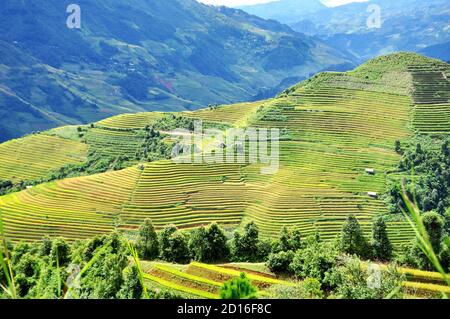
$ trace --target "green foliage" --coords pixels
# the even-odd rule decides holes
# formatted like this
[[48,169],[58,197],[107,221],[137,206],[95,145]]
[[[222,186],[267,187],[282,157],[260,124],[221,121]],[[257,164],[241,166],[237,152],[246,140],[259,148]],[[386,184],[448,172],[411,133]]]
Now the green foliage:
[[[409,176],[413,172],[418,177],[413,180],[409,179],[405,181],[405,188],[410,196],[415,198],[419,209],[424,212],[435,210],[440,214],[444,216],[445,211],[450,205],[450,161],[449,138],[440,138],[422,137],[416,139],[408,145],[404,152],[398,169],[404,174]],[[400,209],[405,209],[402,199],[400,185],[396,182],[389,184],[387,202],[392,212],[399,212]]]
[[186,237],[178,230],[176,226],[170,225],[165,228],[161,231],[159,235],[160,255],[161,259],[169,262],[180,263],[185,263],[189,262],[189,252]]
[[444,227],[445,223],[443,218],[438,214],[434,212],[429,212],[422,215],[422,221],[429,237],[429,240],[434,250],[439,253],[443,239],[444,233]]
[[302,249],[296,252],[290,267],[297,278],[314,278],[326,285],[326,279],[336,264],[339,256],[339,253],[336,244],[328,242],[324,243],[314,241]]
[[68,265],[71,259],[71,248],[70,246],[64,239],[60,238],[55,238],[52,243],[52,247],[50,253],[50,257],[49,257],[52,264],[59,267],[64,267]]
[[126,246],[118,234],[114,233],[102,239],[103,245],[94,250],[94,256],[90,261],[89,266],[82,274],[80,282],[80,288],[77,294],[82,298],[106,299],[117,298],[119,292],[124,281],[123,272],[124,268],[128,265],[127,251]]
[[290,264],[292,263],[294,256],[294,252],[292,251],[281,251],[277,253],[271,253],[268,257],[266,264],[267,266],[272,272],[277,273],[288,273],[290,270]]
[[140,226],[138,237],[136,241],[136,249],[140,258],[144,260],[151,260],[156,259],[159,255],[159,246],[158,237],[156,232],[150,219],[146,219],[141,227]]
[[8,180],[0,179],[0,196],[8,193],[10,190],[14,185],[12,181],[10,180]]
[[[444,237],[444,220],[440,215],[434,212],[430,212],[422,215],[421,217],[424,228],[428,237],[428,240],[433,250],[436,254],[439,257],[444,247],[443,243]],[[431,270],[433,269],[433,265],[427,255],[423,250],[423,245],[418,239],[414,239],[404,250],[399,256],[398,261],[407,265],[421,269]],[[446,254],[445,252],[441,255],[446,259]]]
[[278,239],[274,248],[275,252],[280,252],[295,251],[301,248],[301,234],[299,229],[295,229],[291,230],[284,226],[281,230]]
[[333,270],[328,278],[330,285],[336,287],[333,292],[338,298],[349,299],[373,299],[398,298],[402,298],[401,289],[404,278],[396,270],[394,266],[390,266],[387,271],[382,271],[377,267],[373,268],[367,267],[363,267],[360,261],[357,257],[343,257],[338,264]]
[[221,299],[257,299],[257,289],[251,284],[250,280],[246,277],[245,273],[241,273],[240,278],[235,278],[225,283],[220,290],[220,295]]
[[395,143],[395,152],[398,154],[403,154],[403,152],[401,142],[400,140],[396,140]]
[[120,299],[142,299],[144,289],[139,279],[138,267],[134,266],[130,266],[132,267],[128,267],[124,270],[125,274],[121,289],[116,296]]
[[243,233],[235,232],[234,237],[231,244],[231,248],[232,260],[238,262],[254,262],[258,261],[259,257],[258,247],[259,245],[259,233],[258,226],[254,222],[250,222],[244,226]]
[[227,260],[229,253],[229,249],[227,243],[227,239],[222,229],[215,222],[207,228],[201,227],[195,230],[190,234],[189,245],[188,244],[192,259],[201,262],[214,262]]
[[48,236],[44,236],[40,244],[39,251],[40,256],[49,256],[51,252],[52,246],[52,239]]
[[195,120],[194,119],[181,116],[173,114],[168,114],[154,123],[153,127],[157,130],[167,131],[177,129],[185,129],[191,131],[195,130],[194,129],[194,124]]
[[358,221],[353,215],[349,215],[343,227],[341,235],[340,244],[340,251],[349,254],[355,254],[361,257],[369,257],[370,253],[370,248],[365,238]]
[[157,160],[166,159],[170,159],[173,147],[173,145],[167,144],[163,141],[164,137],[158,130],[157,132],[153,126],[151,127],[145,127],[145,137],[140,149],[136,150],[135,159],[141,161],[145,161],[152,162]]
[[372,232],[372,243],[371,243],[373,251],[373,257],[381,261],[387,261],[391,260],[393,252],[392,246],[388,237],[386,224],[383,218],[380,215],[374,222]]
[[323,299],[324,293],[321,288],[321,283],[317,279],[311,278],[307,278],[296,285],[292,286],[280,285],[275,285],[267,290],[270,299],[297,299],[295,300],[304,299]]

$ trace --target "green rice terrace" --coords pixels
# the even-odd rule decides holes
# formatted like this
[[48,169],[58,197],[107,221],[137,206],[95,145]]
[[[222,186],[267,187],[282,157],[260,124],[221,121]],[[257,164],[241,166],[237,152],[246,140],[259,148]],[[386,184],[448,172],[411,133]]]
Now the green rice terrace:
[[[118,229],[133,233],[145,218],[150,218],[158,230],[171,223],[182,229],[189,229],[215,222],[227,228],[237,228],[249,219],[256,222],[264,239],[276,236],[283,226],[296,226],[306,236],[317,232],[325,239],[335,239],[349,213],[355,215],[367,233],[374,217],[389,211],[382,199],[388,176],[396,170],[401,156],[393,150],[396,140],[405,141],[417,135],[450,134],[450,67],[446,63],[412,54],[396,54],[372,60],[350,73],[322,73],[289,89],[271,100],[225,106],[213,106],[203,110],[175,114],[186,119],[200,119],[213,125],[232,127],[279,128],[283,134],[280,143],[280,166],[277,174],[265,175],[260,173],[261,164],[218,163],[214,164],[178,164],[163,156],[149,162],[139,156],[146,141],[149,127],[158,127],[171,113],[146,113],[119,115],[90,125],[65,127],[31,135],[0,145],[0,180],[10,180],[14,183],[24,182],[29,187],[0,197],[0,211],[6,237],[14,242],[39,240],[45,235],[66,237],[71,240],[88,238]],[[155,265],[145,278],[165,286],[169,281],[183,291],[185,281],[195,281],[193,296],[217,295],[217,286],[223,279],[211,276],[201,280],[196,278],[199,265],[195,265],[182,272],[164,265]],[[94,156],[111,158],[113,164],[120,160],[121,167],[90,174],[69,175],[65,178],[53,180],[46,177],[62,168],[81,164]],[[400,219],[393,219],[387,223],[389,236],[396,248],[412,239],[414,235],[410,225]],[[161,139],[154,142],[158,149],[170,146],[171,138],[161,129]]]

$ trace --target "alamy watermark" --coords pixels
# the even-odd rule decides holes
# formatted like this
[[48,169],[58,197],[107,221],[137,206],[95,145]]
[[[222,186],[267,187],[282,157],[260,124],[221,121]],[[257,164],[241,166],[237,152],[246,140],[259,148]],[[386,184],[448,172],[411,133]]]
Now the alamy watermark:
[[67,7],[66,12],[70,14],[66,20],[66,24],[69,29],[80,29],[81,27],[81,8],[79,5],[75,4],[71,4]]
[[370,263],[367,269],[368,278],[367,279],[367,284],[368,288],[373,289],[379,289],[381,288],[382,278],[382,272],[380,266],[376,264]]
[[273,174],[277,173],[279,168],[280,146],[280,133],[279,129],[254,128],[230,128],[223,130],[213,128],[203,129],[203,121],[194,121],[194,131],[183,129],[177,129],[167,133],[172,136],[176,136],[180,139],[175,145],[172,151],[172,160],[176,163],[191,164],[193,163],[198,164],[203,163],[212,164],[216,163],[239,164],[262,164],[261,171],[262,174]]
[[382,26],[381,11],[381,7],[376,4],[372,4],[368,6],[367,11],[370,15],[367,19],[367,27],[370,29],[380,29]]

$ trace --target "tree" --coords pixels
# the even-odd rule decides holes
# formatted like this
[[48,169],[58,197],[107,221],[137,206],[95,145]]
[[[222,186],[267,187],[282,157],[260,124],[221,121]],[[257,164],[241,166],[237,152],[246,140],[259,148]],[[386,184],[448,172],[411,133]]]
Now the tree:
[[52,245],[52,241],[50,237],[48,236],[44,236],[42,239],[40,247],[40,255],[43,256],[49,256],[51,252]]
[[138,270],[136,266],[132,266],[125,269],[124,281],[120,290],[118,293],[118,298],[123,299],[141,299],[143,292],[143,288],[141,283],[139,279],[139,275]]
[[227,243],[227,239],[223,231],[217,223],[213,223],[207,228],[201,227],[194,230],[191,234],[189,242],[189,250],[192,258],[197,261],[206,262],[214,262],[227,260],[229,253],[229,249]]
[[357,220],[353,215],[349,215],[342,229],[340,247],[341,251],[348,254],[355,254],[361,257],[368,257],[368,245],[365,239],[360,226]]
[[393,252],[392,246],[388,237],[386,224],[381,216],[374,221],[372,233],[372,243],[373,253],[375,258],[381,261],[387,261],[391,260],[392,256],[392,250]]
[[280,233],[277,246],[277,249],[282,252],[286,252],[290,250],[291,250],[291,237],[288,228],[285,226],[283,226]]
[[282,251],[278,253],[272,253],[270,254],[266,263],[267,266],[272,272],[277,273],[288,273],[290,270],[290,265],[292,261],[294,256],[294,252],[292,251]]
[[339,252],[334,243],[328,242],[321,242],[311,241],[311,243],[304,248],[297,251],[294,256],[293,260],[290,267],[296,277],[301,279],[308,278],[314,278],[326,285],[327,281],[326,279],[332,270],[336,265],[339,256]]
[[209,247],[207,257],[208,262],[215,262],[228,259],[229,253],[229,248],[227,244],[227,239],[224,232],[217,223],[212,223],[207,230],[207,240]]
[[169,262],[180,263],[184,263],[189,261],[189,252],[187,243],[186,239],[182,233],[178,231],[177,226],[171,225],[163,229],[160,233],[159,239],[160,249],[160,255],[161,259]]
[[430,242],[436,254],[439,254],[444,234],[444,227],[445,223],[443,218],[439,214],[435,212],[429,212],[422,215],[422,220],[425,228],[428,234]]
[[207,262],[208,248],[209,244],[206,239],[207,237],[207,232],[205,227],[201,227],[196,229],[191,233],[188,245],[189,250],[191,258],[196,261],[203,262]]
[[450,235],[450,208],[449,206],[446,210],[445,215],[444,213],[445,225],[445,229],[447,234]]
[[[444,237],[444,220],[437,212],[429,212],[422,215],[422,219],[424,226],[429,238],[430,243],[435,253],[442,258],[446,259],[446,255],[445,253],[441,255],[443,246],[442,242]],[[414,239],[406,249],[404,253],[399,256],[399,261],[412,267],[416,267],[420,269],[432,270],[433,266],[426,254],[422,250],[422,246],[418,239]]]
[[80,298],[99,299],[113,299],[117,297],[123,283],[123,270],[128,264],[128,259],[126,255],[123,251],[114,254],[111,247],[108,248],[99,252],[99,258],[96,258],[95,261],[84,274],[81,280]]
[[245,273],[241,273],[239,278],[236,278],[224,283],[220,291],[220,295],[221,299],[257,299],[257,290],[251,283],[247,277]]
[[301,234],[299,229],[295,229],[291,230],[285,226],[281,229],[280,234],[275,247],[275,252],[280,252],[295,251],[301,248]]
[[233,260],[241,262],[254,262],[258,260],[259,252],[258,254],[259,235],[259,231],[257,226],[254,222],[250,222],[244,226],[244,230],[242,236],[239,232],[235,232],[231,247]]
[[61,238],[57,238],[53,240],[50,255],[50,260],[54,265],[58,265],[61,269],[62,268],[68,265],[71,259],[71,248],[69,244]]
[[146,219],[142,225],[141,225],[136,243],[136,247],[139,257],[144,260],[152,260],[156,259],[159,255],[159,246],[158,237],[156,232],[150,219]]

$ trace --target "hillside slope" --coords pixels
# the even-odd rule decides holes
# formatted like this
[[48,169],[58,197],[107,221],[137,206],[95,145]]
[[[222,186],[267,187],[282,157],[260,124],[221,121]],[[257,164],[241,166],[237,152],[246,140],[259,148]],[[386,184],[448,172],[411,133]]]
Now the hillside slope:
[[284,84],[282,89],[331,64],[349,62],[349,58],[319,41],[292,31],[289,27],[274,21],[267,21],[238,10],[203,5],[193,0],[152,0],[101,1],[85,0],[77,2],[81,9],[81,29],[70,29],[66,26],[68,1],[50,0],[43,3],[5,0],[0,7],[0,142],[31,132],[68,124],[86,123],[125,112],[194,110],[209,104],[234,102],[250,100]]
[[[88,237],[95,233],[107,232],[115,227],[132,232],[146,218],[150,218],[158,229],[171,223],[183,228],[191,228],[214,221],[234,228],[247,219],[255,220],[265,238],[276,235],[283,225],[300,227],[304,236],[319,231],[324,239],[334,238],[348,214],[355,214],[365,230],[369,229],[372,218],[376,215],[388,211],[382,201],[368,196],[368,192],[384,193],[388,173],[396,168],[400,157],[394,150],[395,141],[409,138],[416,133],[427,134],[450,134],[450,123],[447,119],[450,113],[448,76],[450,69],[448,64],[414,54],[402,53],[375,59],[348,73],[322,73],[289,89],[274,99],[182,113],[183,117],[242,127],[280,128],[283,133],[280,143],[280,168],[275,175],[261,175],[261,164],[238,163],[194,164],[180,164],[167,160],[133,166],[124,170],[84,177],[77,177],[40,185],[28,190],[0,197],[0,208],[7,236],[14,240],[35,240],[47,234],[75,239]],[[163,115],[156,113],[143,113],[118,116],[104,120],[87,129],[87,134],[104,135],[102,145],[107,149],[121,149],[117,134],[137,138],[145,126],[157,122]],[[391,239],[396,245],[407,240],[413,235],[407,223],[390,221],[388,228]],[[44,134],[75,139],[64,129]],[[83,142],[92,149],[100,146],[88,139]],[[366,168],[375,169],[375,175],[366,174]]]

